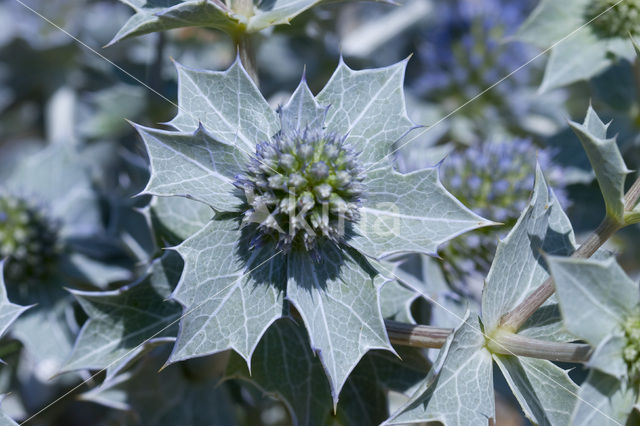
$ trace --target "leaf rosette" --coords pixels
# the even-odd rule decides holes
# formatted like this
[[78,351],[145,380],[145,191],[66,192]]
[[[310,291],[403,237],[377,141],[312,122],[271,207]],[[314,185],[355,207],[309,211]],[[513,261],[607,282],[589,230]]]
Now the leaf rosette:
[[380,290],[386,279],[376,270],[374,259],[397,253],[414,252],[434,254],[440,244],[468,230],[492,224],[464,207],[439,182],[437,169],[426,169],[407,174],[395,172],[388,157],[394,144],[416,126],[407,118],[402,87],[406,62],[379,69],[355,71],[341,62],[323,90],[315,97],[303,79],[289,101],[277,111],[272,110],[238,60],[224,72],[196,71],[179,65],[179,112],[170,123],[176,130],[168,131],[136,126],[146,146],[153,171],[144,193],[159,196],[182,196],[211,206],[211,220],[175,248],[185,261],[184,270],[172,297],[185,307],[177,339],[169,363],[233,348],[250,366],[252,354],[266,330],[276,319],[297,313],[307,329],[311,346],[328,376],[334,404],[347,377],[365,353],[371,349],[393,350],[385,331],[380,305]]

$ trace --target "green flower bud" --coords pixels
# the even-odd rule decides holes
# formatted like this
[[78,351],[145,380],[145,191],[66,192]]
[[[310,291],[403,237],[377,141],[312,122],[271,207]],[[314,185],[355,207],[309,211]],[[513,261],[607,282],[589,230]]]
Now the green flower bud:
[[17,282],[32,279],[40,279],[48,275],[61,249],[58,237],[58,227],[55,223],[48,221],[38,208],[22,198],[0,194],[0,258],[7,259],[5,266],[5,278],[10,282]]
[[359,219],[358,210],[364,191],[362,183],[364,177],[357,161],[355,153],[347,146],[343,139],[320,131],[303,130],[284,134],[277,134],[272,140],[258,144],[255,156],[247,166],[247,174],[237,177],[236,186],[243,190],[246,209],[244,213],[243,226],[255,226],[258,236],[252,240],[252,246],[271,240],[284,250],[297,249],[313,251],[321,237],[338,243],[345,238],[345,220],[352,221]]
[[602,37],[608,38],[617,37],[627,38],[630,36],[636,36],[640,34],[640,0],[625,0],[621,2],[618,0],[592,0],[586,10],[585,21],[589,22],[595,32]]

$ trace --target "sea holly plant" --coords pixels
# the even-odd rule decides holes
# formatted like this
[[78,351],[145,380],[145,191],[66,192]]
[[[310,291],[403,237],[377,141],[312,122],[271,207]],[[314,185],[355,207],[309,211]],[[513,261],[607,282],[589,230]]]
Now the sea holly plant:
[[341,61],[325,88],[315,97],[303,80],[288,102],[276,112],[270,108],[238,60],[223,72],[196,71],[180,66],[179,112],[171,123],[176,132],[136,126],[148,150],[152,172],[145,193],[160,196],[182,196],[210,205],[213,217],[203,228],[174,248],[184,259],[184,270],[172,297],[185,307],[170,363],[231,349],[241,355],[250,367],[254,350],[271,323],[284,316],[298,316],[306,327],[310,342],[328,377],[334,405],[350,372],[369,349],[392,350],[384,325],[379,300],[380,287],[386,280],[376,267],[376,258],[411,251],[433,254],[441,243],[464,231],[491,224],[466,208],[445,190],[438,180],[437,169],[427,169],[404,175],[393,170],[389,156],[393,145],[414,127],[405,112],[402,84],[405,62],[381,69],[354,71]]
[[[573,236],[571,227],[558,202],[546,184],[542,172],[538,167],[534,192],[528,205],[507,237],[500,242],[483,291],[482,318],[473,312],[457,320],[462,322],[450,336],[441,350],[430,375],[404,406],[388,420],[386,424],[398,424],[437,421],[447,424],[483,424],[495,416],[492,364],[496,362],[528,417],[538,424],[565,424],[574,403],[572,393],[577,389],[564,371],[549,361],[515,356],[508,343],[500,340],[500,317],[516,306],[519,299],[543,282],[548,275],[540,261],[542,250],[565,254],[573,252]],[[544,313],[534,318],[516,335],[509,335],[514,341],[532,343],[531,339],[541,336],[562,341],[568,338],[562,331],[557,308],[551,304],[544,307]],[[554,394],[549,393],[544,389],[552,383],[557,390]]]
[[43,380],[51,378],[71,350],[74,338],[69,322],[69,312],[73,310],[72,300],[64,286],[102,287],[113,281],[129,280],[131,273],[125,265],[103,263],[114,253],[114,245],[108,243],[103,223],[99,197],[93,188],[90,152],[69,144],[53,142],[36,154],[21,158],[7,174],[0,187],[0,226],[1,256],[6,259],[5,274],[9,294],[12,300],[24,305],[37,305],[17,320],[12,333],[20,339],[32,358],[49,366]]
[[[538,167],[532,198],[506,239],[500,241],[483,290],[481,315],[468,313],[445,341],[432,370],[407,403],[387,420],[386,425],[435,421],[447,424],[480,424],[496,416],[492,392],[492,363],[497,364],[527,417],[537,424],[618,424],[628,419],[633,405],[637,403],[637,319],[638,289],[615,264],[613,259],[590,261],[577,259],[591,256],[617,230],[630,223],[628,214],[634,210],[640,194],[640,177],[624,195],[624,180],[629,172],[621,158],[614,139],[606,139],[607,127],[590,107],[583,124],[571,123],[590,159],[607,206],[604,222],[581,246],[576,247],[571,225]],[[582,362],[594,370],[580,390],[567,373],[548,360]],[[560,304],[554,295],[555,280]],[[611,255],[602,252],[597,257],[606,258]],[[588,343],[565,343],[582,339]],[[593,305],[592,312],[584,308]]]
[[635,58],[634,49],[630,38],[640,34],[640,2],[633,0],[569,0],[560,3],[552,0],[542,0],[516,34],[519,39],[533,44],[541,49],[551,49],[551,54],[547,63],[545,73],[540,90],[548,90],[582,80],[587,80],[603,71],[621,58],[631,61]]

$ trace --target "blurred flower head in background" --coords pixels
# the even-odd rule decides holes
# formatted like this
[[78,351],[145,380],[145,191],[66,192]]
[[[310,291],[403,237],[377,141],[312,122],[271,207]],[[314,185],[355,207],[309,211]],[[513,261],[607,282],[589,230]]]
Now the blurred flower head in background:
[[488,272],[499,238],[513,226],[528,203],[533,186],[536,162],[540,165],[561,204],[566,207],[568,202],[562,168],[553,162],[553,152],[548,149],[540,149],[528,139],[518,138],[500,142],[490,142],[451,153],[441,164],[441,179],[446,188],[452,192],[459,200],[482,216],[503,224],[502,226],[485,228],[460,236],[442,249],[443,267],[450,283],[459,290],[478,295],[482,288],[482,283]]
[[[533,5],[533,1],[479,0],[435,1],[435,21],[422,30],[416,53],[422,72],[413,80],[413,89],[422,99],[440,104],[446,112],[456,109],[523,65],[535,55],[530,46],[508,40],[525,18]],[[520,135],[517,125],[530,106],[517,95],[525,87],[530,86],[535,79],[536,67],[528,65],[480,96],[462,110],[456,112],[456,118],[465,117],[474,122],[484,136],[490,136],[486,129],[492,126],[504,126],[507,134]]]

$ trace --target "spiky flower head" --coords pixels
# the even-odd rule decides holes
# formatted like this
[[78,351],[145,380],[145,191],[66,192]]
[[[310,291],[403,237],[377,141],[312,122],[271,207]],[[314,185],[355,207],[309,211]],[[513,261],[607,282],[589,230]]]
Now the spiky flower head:
[[5,276],[10,281],[15,281],[36,278],[42,278],[48,274],[60,250],[60,245],[58,237],[58,225],[47,219],[43,209],[23,198],[5,194],[0,194],[0,258],[8,259],[5,268]]
[[640,0],[626,0],[621,2],[618,0],[592,0],[586,9],[585,21],[590,22],[595,32],[604,37],[621,37],[636,36],[640,34]]
[[276,243],[278,248],[287,251],[294,247],[313,252],[319,239],[324,238],[336,242],[343,241],[348,226],[359,218],[358,210],[364,191],[363,181],[364,173],[357,160],[357,155],[345,141],[344,137],[318,129],[305,129],[278,133],[270,140],[257,144],[255,155],[247,166],[247,172],[237,177],[236,186],[243,190],[247,205],[244,213],[243,225],[256,227],[257,234],[251,245],[260,245],[270,240]]
[[551,151],[541,150],[528,139],[515,139],[509,141],[489,143],[454,152],[446,158],[441,167],[441,175],[444,185],[462,202],[482,215],[504,224],[506,226],[481,229],[453,240],[442,252],[445,270],[453,283],[465,283],[470,280],[481,284],[489,269],[500,234],[513,225],[526,205],[531,193],[537,160],[545,173],[561,205],[567,204],[562,178],[563,172],[561,168],[553,163]]

